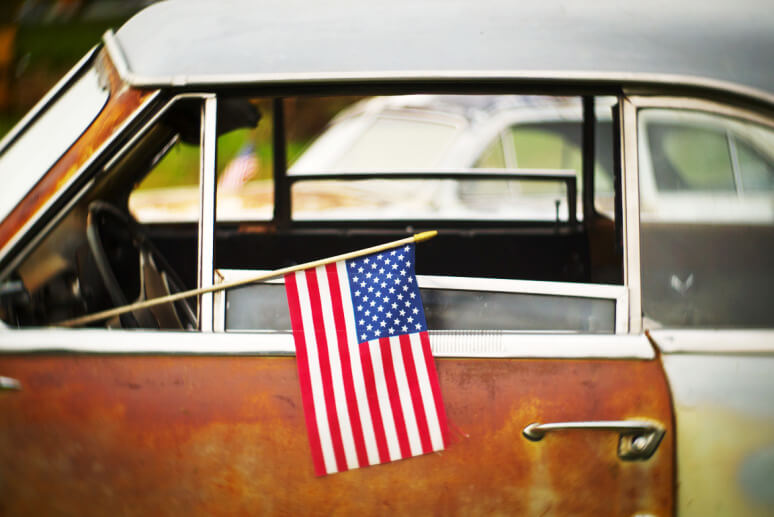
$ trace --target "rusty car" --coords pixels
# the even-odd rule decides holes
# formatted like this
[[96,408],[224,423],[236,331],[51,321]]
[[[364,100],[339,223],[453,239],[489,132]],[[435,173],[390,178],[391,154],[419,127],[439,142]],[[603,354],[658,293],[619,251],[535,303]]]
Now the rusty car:
[[[774,510],[774,71],[774,18],[765,2],[705,3],[538,2],[279,2],[172,0],[155,3],[108,33],[0,142],[0,515],[590,515],[643,516],[771,515]],[[283,280],[233,285],[242,278],[432,230],[439,236],[418,245],[416,268],[450,433],[446,451],[317,478],[310,456]],[[121,307],[194,289],[196,296],[121,312]],[[298,126],[312,120],[319,137],[301,142]],[[112,316],[78,325],[79,318],[118,308]]]

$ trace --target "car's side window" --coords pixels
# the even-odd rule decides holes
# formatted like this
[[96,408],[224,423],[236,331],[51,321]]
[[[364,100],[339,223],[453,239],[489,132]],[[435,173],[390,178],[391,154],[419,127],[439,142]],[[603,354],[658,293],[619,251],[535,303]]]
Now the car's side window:
[[[274,170],[275,219],[264,223],[245,211],[239,224],[221,219],[216,234],[215,283],[246,279],[263,272],[369,246],[406,236],[408,232],[437,228],[441,235],[419,248],[418,278],[428,322],[434,331],[565,332],[624,333],[628,302],[626,290],[620,283],[622,260],[616,249],[613,214],[592,214],[588,221],[569,217],[568,207],[575,198],[583,166],[583,108],[581,97],[536,97],[508,95],[403,95],[361,98],[297,97],[273,100],[274,114],[285,113],[275,127],[285,127],[279,154],[288,156],[286,170]],[[214,329],[227,332],[286,331],[290,328],[282,280],[230,289],[215,295]],[[612,179],[612,140],[609,130],[611,101],[601,104],[597,128],[602,127],[596,154],[597,168]],[[232,190],[233,197],[247,196],[246,185]],[[609,184],[593,190],[604,193]],[[516,125],[514,117],[528,122]],[[611,187],[609,205],[614,206]]]
[[774,127],[728,116],[696,111],[651,108],[639,110],[638,122],[643,309],[647,325],[677,327],[774,327],[774,306],[771,295],[774,289],[774,193]]

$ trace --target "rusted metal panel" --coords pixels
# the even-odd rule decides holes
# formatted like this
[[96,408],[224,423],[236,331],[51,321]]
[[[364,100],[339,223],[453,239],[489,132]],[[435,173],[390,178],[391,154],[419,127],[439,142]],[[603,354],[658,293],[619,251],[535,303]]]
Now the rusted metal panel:
[[[48,355],[0,356],[0,373],[19,379],[23,391],[0,393],[0,514],[151,515],[297,515],[406,515],[595,515],[672,514],[674,437],[668,391],[659,361],[510,359],[442,359],[437,361],[443,395],[452,430],[452,445],[444,452],[319,478],[314,477],[306,434],[294,357],[243,357]],[[551,434],[539,442],[528,442],[520,433],[528,423],[576,420],[613,420],[643,417],[661,422],[668,431],[655,456],[644,462],[623,462],[616,457],[617,433],[597,431],[571,431]]]
[[0,248],[6,245],[14,236],[76,173],[113,134],[126,119],[141,106],[144,101],[152,94],[153,90],[140,90],[127,87],[120,78],[106,53],[102,50],[96,58],[97,66],[102,68],[109,83],[110,97],[103,110],[90,126],[60,159],[41,179],[24,198],[0,224]]

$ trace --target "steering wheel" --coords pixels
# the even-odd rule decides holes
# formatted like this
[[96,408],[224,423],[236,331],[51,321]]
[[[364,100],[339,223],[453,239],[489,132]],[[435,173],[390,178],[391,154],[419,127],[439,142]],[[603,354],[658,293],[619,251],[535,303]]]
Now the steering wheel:
[[[89,204],[86,233],[88,244],[100,276],[114,306],[118,307],[139,301],[160,297],[182,291],[184,285],[174,270],[147,236],[142,227],[127,213],[104,201],[96,200]],[[198,329],[198,322],[194,311],[187,300],[178,300],[125,314],[120,317],[122,327],[189,329]],[[120,281],[115,273],[117,269],[125,272]]]

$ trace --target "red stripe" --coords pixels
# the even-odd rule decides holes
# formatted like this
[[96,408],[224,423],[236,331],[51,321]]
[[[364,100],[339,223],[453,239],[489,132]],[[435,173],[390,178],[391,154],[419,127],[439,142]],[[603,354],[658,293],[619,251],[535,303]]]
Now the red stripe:
[[441,396],[437,372],[436,370],[427,332],[419,332],[422,345],[422,349],[435,404],[435,406],[443,441],[443,446],[447,447],[449,443],[449,434],[446,415]]
[[369,342],[364,342],[359,345],[365,387],[371,418],[373,424],[380,463],[385,463],[390,461],[389,451],[386,440],[386,436],[382,419],[377,393],[374,376],[374,372],[370,353]]
[[427,421],[416,370],[411,349],[411,343],[410,336],[406,334],[400,334],[400,338],[401,351],[413,407],[422,446],[423,453],[429,453],[433,450]]
[[304,270],[308,287],[314,331],[317,345],[319,362],[321,373],[325,403],[337,467],[339,472],[348,470],[343,446],[340,426],[336,409],[328,348],[325,332],[319,288],[317,281],[315,269]]
[[336,263],[326,265],[326,270],[330,291],[332,307],[338,343],[339,355],[341,363],[344,388],[346,396],[348,410],[359,466],[369,466],[366,450],[361,420],[355,392],[345,317]]
[[405,421],[401,406],[392,357],[390,342],[390,337],[379,338],[379,343],[381,351],[384,374],[391,407],[402,458],[406,458],[412,456],[410,449]]
[[305,417],[315,472],[316,476],[324,476],[326,472],[318,430],[315,416],[315,412],[308,361],[298,294],[295,273],[285,275],[285,284],[296,351],[297,365]]

